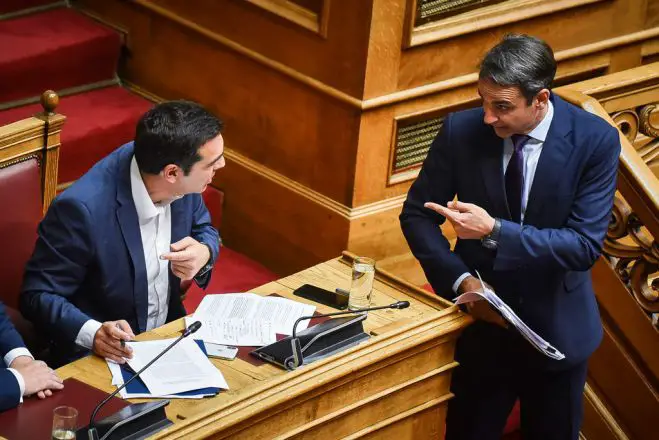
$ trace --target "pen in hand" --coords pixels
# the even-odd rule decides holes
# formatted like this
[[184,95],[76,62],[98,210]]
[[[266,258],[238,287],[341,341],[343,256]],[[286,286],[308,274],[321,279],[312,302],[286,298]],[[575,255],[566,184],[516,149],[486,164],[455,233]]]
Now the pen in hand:
[[[123,338],[119,338],[120,344],[122,348],[126,348],[126,340]],[[118,328],[120,330],[124,331],[119,324],[120,323],[116,323],[116,328]],[[130,346],[128,349],[131,350]]]

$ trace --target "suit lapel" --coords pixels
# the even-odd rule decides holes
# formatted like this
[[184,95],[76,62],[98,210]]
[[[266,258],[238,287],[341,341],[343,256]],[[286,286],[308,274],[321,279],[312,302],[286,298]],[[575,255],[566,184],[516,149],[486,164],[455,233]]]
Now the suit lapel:
[[148,289],[145,263],[138,217],[132,196],[130,180],[130,163],[132,159],[132,154],[126,157],[120,167],[119,180],[117,187],[117,200],[119,204],[117,211],[117,217],[122,233],[125,244],[129,252],[134,270],[133,291],[139,332],[146,332],[148,308]]
[[185,236],[190,235],[189,229],[186,233],[184,222],[182,220],[184,217],[186,211],[184,206],[185,202],[185,198],[183,198],[173,202],[171,205],[171,243],[174,243],[184,238]]
[[[187,211],[185,208],[186,198],[182,198],[173,202],[170,206],[171,212],[171,243],[177,242],[190,234],[190,230],[185,228],[185,215]],[[168,321],[184,316],[185,314],[181,299],[181,280],[172,273],[170,263],[169,270],[170,298],[169,302]]]
[[494,134],[493,130],[488,127],[491,132],[483,143],[481,158],[481,169],[484,182],[490,203],[491,211],[490,213],[493,217],[511,219],[505,194],[505,190],[503,174],[503,140]]
[[563,170],[573,151],[573,145],[565,138],[571,130],[572,122],[567,103],[552,94],[552,102],[554,106],[554,116],[540,155],[527,203],[525,215],[525,223],[533,224],[536,216],[541,212],[540,208],[545,204],[547,198],[557,188],[562,176],[561,170]]

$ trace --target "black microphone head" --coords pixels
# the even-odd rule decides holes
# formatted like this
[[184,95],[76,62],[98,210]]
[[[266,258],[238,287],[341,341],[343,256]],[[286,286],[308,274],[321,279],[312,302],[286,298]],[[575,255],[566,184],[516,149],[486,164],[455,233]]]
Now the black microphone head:
[[187,336],[197,331],[202,325],[200,321],[194,321],[186,330],[185,329],[184,336]]
[[410,306],[410,305],[409,301],[398,301],[390,306],[390,308],[399,309],[404,309]]

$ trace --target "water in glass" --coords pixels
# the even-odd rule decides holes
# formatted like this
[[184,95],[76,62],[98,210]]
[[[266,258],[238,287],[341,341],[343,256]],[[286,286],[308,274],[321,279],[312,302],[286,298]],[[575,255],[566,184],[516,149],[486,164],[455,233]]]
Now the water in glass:
[[352,281],[349,298],[348,308],[352,310],[370,307],[371,295],[375,273],[374,261],[366,258],[359,258],[354,261],[352,272]]

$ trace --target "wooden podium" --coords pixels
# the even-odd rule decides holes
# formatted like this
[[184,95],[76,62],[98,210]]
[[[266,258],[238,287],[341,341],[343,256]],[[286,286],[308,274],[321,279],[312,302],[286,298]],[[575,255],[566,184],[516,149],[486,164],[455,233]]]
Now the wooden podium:
[[[250,440],[279,438],[314,439],[342,438],[413,439],[437,439],[443,434],[447,401],[452,397],[449,388],[452,369],[457,365],[454,361],[455,341],[462,329],[472,320],[449,303],[389,274],[377,271],[372,297],[373,305],[386,305],[399,300],[409,300],[412,306],[403,310],[386,310],[370,312],[363,327],[372,337],[358,346],[291,372],[267,364],[237,359],[233,361],[213,360],[228,382],[231,389],[212,398],[197,400],[173,400],[167,409],[168,416],[175,424],[152,438],[165,439],[246,439]],[[307,282],[333,291],[336,287],[350,288],[352,254],[345,253],[342,257],[328,261],[252,290],[261,295],[275,294],[301,301],[307,301],[292,295],[293,290]],[[63,378],[74,377],[109,393],[115,388],[110,385],[110,374],[104,360],[91,356],[59,368],[58,372]],[[138,340],[158,339],[177,336],[183,328],[183,321],[179,320],[139,336]],[[337,310],[317,304],[317,313],[328,313]]]

